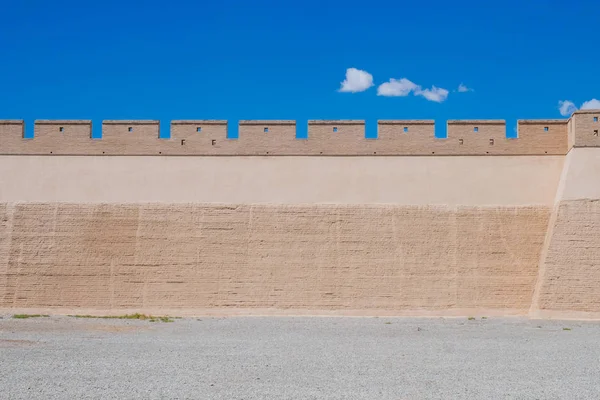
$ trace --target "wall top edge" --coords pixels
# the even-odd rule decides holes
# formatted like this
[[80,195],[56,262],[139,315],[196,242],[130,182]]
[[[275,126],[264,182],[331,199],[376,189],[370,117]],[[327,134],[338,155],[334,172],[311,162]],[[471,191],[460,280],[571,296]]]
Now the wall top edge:
[[588,109],[584,110],[578,110],[573,113],[574,114],[600,114],[600,109]]
[[355,125],[360,124],[364,125],[365,124],[365,120],[309,120],[308,123],[310,125]]
[[409,125],[433,125],[435,124],[435,120],[377,120],[378,124],[383,125],[402,125],[400,124]]
[[24,120],[0,120],[0,125],[10,125],[17,124],[19,125],[24,124]]
[[296,125],[296,121],[294,120],[240,120],[238,125]]
[[102,124],[111,125],[117,125],[132,124],[130,125],[139,124],[153,124],[158,125],[160,121],[158,120],[104,120],[103,119]]
[[227,125],[228,121],[226,120],[172,120],[170,125],[198,125],[202,124],[205,125]]
[[447,124],[458,125],[468,125],[475,124],[486,125],[484,124],[493,125],[505,125],[507,121],[503,120],[493,120],[489,119],[491,120],[449,120],[448,119]]
[[58,125],[62,124],[69,125],[91,125],[92,121],[90,120],[35,120],[34,123],[36,125]]
[[520,124],[554,124],[567,125],[569,120],[567,119],[537,119],[531,120],[518,120],[517,123]]

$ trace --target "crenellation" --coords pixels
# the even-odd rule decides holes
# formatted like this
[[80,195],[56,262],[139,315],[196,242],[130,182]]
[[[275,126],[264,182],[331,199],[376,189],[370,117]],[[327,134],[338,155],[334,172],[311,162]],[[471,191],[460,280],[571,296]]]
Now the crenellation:
[[23,120],[0,120],[0,154],[73,155],[116,155],[263,156],[271,155],[290,156],[322,155],[327,156],[347,155],[352,156],[385,155],[389,156],[456,155],[564,155],[573,147],[600,147],[600,110],[576,111],[570,119],[519,120],[517,124],[517,138],[506,138],[506,120],[481,119],[465,120],[447,120],[447,138],[435,137],[435,120],[377,120],[378,138],[365,138],[365,120],[308,120],[308,138],[297,139],[296,120],[240,120],[238,138],[228,138],[228,122],[224,120],[171,120],[171,134],[169,139],[160,137],[160,122],[156,120],[102,120],[102,138],[92,138],[92,120],[35,120],[34,139],[24,139],[25,125]]
[[574,137],[573,140],[573,147],[600,147],[600,110],[579,110],[574,113],[571,118],[573,122]]
[[239,136],[236,142],[232,143],[231,150],[234,155],[286,155],[293,154],[297,145],[296,136],[296,121],[292,120],[243,120],[239,122]]
[[160,138],[160,122],[157,120],[104,120],[102,123],[102,148],[103,154],[128,155],[161,155],[162,151],[165,147]]

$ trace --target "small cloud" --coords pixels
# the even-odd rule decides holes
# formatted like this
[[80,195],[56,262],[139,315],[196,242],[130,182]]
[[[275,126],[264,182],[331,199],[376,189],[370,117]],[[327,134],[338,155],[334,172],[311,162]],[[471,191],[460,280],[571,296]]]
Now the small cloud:
[[[562,116],[570,116],[573,112],[577,111],[577,109],[573,102],[569,101],[570,100],[566,100],[564,101],[559,101],[559,108],[558,106],[559,111]],[[585,104],[588,102],[584,103]]]
[[389,81],[382,84],[378,87],[377,93],[379,96],[394,97],[405,97],[412,93],[416,96],[421,96],[430,101],[439,102],[443,102],[448,97],[449,91],[445,89],[434,86],[430,89],[422,89],[422,87],[405,78],[397,79],[391,78]]
[[584,110],[585,109],[600,109],[600,101],[594,98],[590,100],[583,103],[580,109]]
[[440,103],[446,100],[448,96],[449,92],[448,90],[442,88],[438,88],[433,85],[431,89],[419,90],[421,89],[415,91],[415,95],[422,96],[428,100]]
[[382,84],[378,87],[377,92],[378,96],[399,97],[403,97],[409,95],[413,91],[420,90],[420,86],[405,78],[402,78],[398,80],[391,78],[389,81]]
[[348,68],[346,71],[346,79],[342,82],[340,87],[339,92],[348,92],[353,93],[360,92],[364,91],[373,86],[373,76],[366,71],[353,68]]
[[462,83],[460,84],[459,85],[457,91],[462,93],[467,92],[474,91],[473,89],[469,88],[465,85]]

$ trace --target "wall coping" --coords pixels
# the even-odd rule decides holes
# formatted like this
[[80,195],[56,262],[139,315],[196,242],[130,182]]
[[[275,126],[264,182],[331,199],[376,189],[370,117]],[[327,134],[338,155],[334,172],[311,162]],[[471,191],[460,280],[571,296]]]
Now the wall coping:
[[158,120],[103,120],[102,123],[104,125],[123,125],[128,124],[133,125],[137,124],[138,125],[157,125],[161,122]]
[[225,120],[172,120],[170,125],[223,125],[227,125],[229,121]]
[[359,125],[357,124],[363,125],[365,124],[365,120],[309,120],[308,123],[310,125]]
[[584,110],[578,110],[573,113],[574,114],[600,114],[600,109],[588,109]]
[[36,125],[62,125],[60,124],[67,125],[91,125],[93,121],[89,120],[35,120],[34,123]]
[[474,124],[485,125],[505,125],[507,121],[503,120],[449,120],[448,119],[447,124],[460,125],[470,125]]
[[296,121],[294,120],[241,120],[237,123],[240,125],[296,125]]
[[379,125],[395,124],[416,125],[433,125],[435,124],[435,120],[379,120],[377,121]]
[[0,120],[0,125],[19,125],[24,124],[24,120]]
[[524,125],[531,124],[554,124],[567,125],[568,123],[568,119],[530,119],[526,120],[518,120],[517,123],[520,124]]

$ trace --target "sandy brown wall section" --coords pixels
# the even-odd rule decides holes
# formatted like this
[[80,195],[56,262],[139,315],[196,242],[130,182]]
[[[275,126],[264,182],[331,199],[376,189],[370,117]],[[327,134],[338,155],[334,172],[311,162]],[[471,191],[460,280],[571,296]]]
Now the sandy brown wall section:
[[287,205],[61,204],[30,204],[15,204],[8,259],[0,265],[6,289],[0,300],[0,307],[31,308],[153,309],[263,308],[317,310],[437,310],[480,308],[524,311],[528,309],[537,272],[537,262],[549,215],[548,207],[448,207]]
[[582,312],[600,313],[600,199],[574,200],[559,202],[558,215],[545,261],[545,274],[539,300],[539,311]]
[[600,110],[581,110],[574,113],[571,118],[573,125],[574,133],[574,147],[600,147]]
[[[378,122],[378,139],[365,139],[365,121],[340,120],[334,121],[313,120],[308,123],[308,139],[296,139],[296,122],[277,120],[253,121],[239,121],[239,139],[227,139],[227,122],[205,120],[171,121],[171,139],[159,139],[159,121],[120,121],[108,120],[103,122],[103,139],[91,139],[91,121],[36,121],[35,139],[22,139],[22,125],[0,121],[0,154],[93,155],[314,155],[537,155],[565,155],[568,149],[569,137],[568,120],[519,120],[519,139],[506,139],[506,123],[501,120],[470,120],[448,121],[448,138],[435,138],[434,120],[382,120]],[[584,131],[589,128],[580,124]]]

